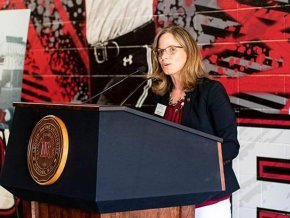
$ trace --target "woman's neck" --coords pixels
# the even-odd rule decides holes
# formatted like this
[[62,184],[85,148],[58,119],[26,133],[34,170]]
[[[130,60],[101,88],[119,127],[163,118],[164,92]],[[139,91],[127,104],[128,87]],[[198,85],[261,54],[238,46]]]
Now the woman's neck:
[[180,82],[180,77],[178,76],[173,76],[171,77],[173,85],[170,95],[170,97],[172,102],[175,103],[181,99],[184,98],[185,94],[185,92]]
[[180,76],[180,75],[176,73],[176,74],[171,75],[171,79],[173,84],[173,89],[181,90],[183,89],[181,85]]

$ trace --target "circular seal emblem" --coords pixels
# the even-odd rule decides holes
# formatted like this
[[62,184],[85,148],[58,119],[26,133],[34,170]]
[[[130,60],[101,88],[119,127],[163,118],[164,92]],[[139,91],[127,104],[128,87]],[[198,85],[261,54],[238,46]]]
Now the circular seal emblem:
[[34,180],[36,182],[41,185],[50,185],[57,181],[62,173],[66,163],[68,152],[68,148],[69,146],[67,129],[65,125],[61,119],[53,115],[49,115],[42,118],[36,125],[33,130],[29,141],[27,153],[27,157],[28,167],[30,174]]

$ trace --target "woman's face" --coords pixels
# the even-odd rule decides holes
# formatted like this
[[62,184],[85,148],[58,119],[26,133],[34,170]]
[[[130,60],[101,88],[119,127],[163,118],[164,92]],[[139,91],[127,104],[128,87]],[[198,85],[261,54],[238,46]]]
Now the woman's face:
[[179,73],[184,66],[186,62],[187,58],[187,55],[184,49],[174,37],[171,33],[165,33],[159,38],[157,52],[158,50],[158,60],[163,70],[166,75],[173,75]]

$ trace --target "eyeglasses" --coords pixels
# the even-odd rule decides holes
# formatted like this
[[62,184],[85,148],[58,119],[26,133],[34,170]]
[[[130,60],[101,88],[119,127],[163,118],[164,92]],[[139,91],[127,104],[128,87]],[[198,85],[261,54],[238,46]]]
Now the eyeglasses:
[[171,55],[175,54],[178,48],[184,48],[181,46],[176,46],[172,45],[170,46],[169,46],[164,49],[154,49],[153,51],[158,58],[163,57],[161,56],[165,53],[164,52],[168,55]]

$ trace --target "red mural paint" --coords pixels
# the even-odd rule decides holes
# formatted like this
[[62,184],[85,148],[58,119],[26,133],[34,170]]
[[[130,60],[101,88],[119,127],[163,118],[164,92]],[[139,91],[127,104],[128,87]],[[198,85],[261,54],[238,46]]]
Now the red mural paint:
[[25,1],[16,1],[18,2],[8,3],[7,9],[32,8],[31,13],[31,19],[28,36],[23,78],[22,93],[21,95],[22,101],[41,102],[55,102],[60,103],[69,102],[73,100],[80,100],[88,96],[90,85],[88,77],[89,73],[89,57],[86,48],[86,40],[84,34],[85,19],[84,6],[84,1],[80,4],[71,4],[68,6],[66,2],[55,1],[45,5],[41,1],[36,3],[36,7],[30,7],[33,2]]
[[[236,1],[218,0],[207,3],[188,0],[174,2],[153,0],[152,4],[154,16],[155,30],[167,25],[172,24],[184,26],[194,35],[201,47],[201,52],[205,60],[206,66],[214,78],[221,81],[225,86],[237,114],[239,125],[279,126],[290,127],[285,120],[289,120],[290,79],[289,74],[290,70],[289,35],[289,5],[276,1],[256,1],[242,0]],[[31,12],[31,16],[24,70],[22,98],[23,101],[43,102],[69,102],[74,99],[79,100],[86,99],[96,84],[90,84],[90,76],[97,70],[92,67],[90,47],[87,45],[85,33],[86,20],[85,15],[85,0],[80,4],[66,5],[68,2],[53,1],[47,5],[40,2],[21,1],[6,3],[1,3],[1,7],[6,9],[35,8]],[[109,66],[123,61],[116,58]],[[113,75],[112,70],[106,69],[108,75]],[[37,7],[30,7],[35,3]],[[125,42],[124,47],[129,43]]]
[[285,211],[272,210],[268,209],[261,208],[257,208],[257,218],[290,218],[290,213]]
[[237,118],[237,122],[244,125],[245,126],[263,126],[272,127],[274,128],[278,126],[282,128],[288,128],[290,125],[290,121],[288,120],[269,119],[252,118]]
[[257,178],[258,180],[267,181],[278,182],[290,184],[290,160],[273,158],[257,157]]
[[73,41],[77,48],[81,48],[76,51],[78,51],[81,58],[84,63],[84,65],[86,68],[86,72],[89,72],[89,58],[88,54],[84,48],[87,47],[87,44],[84,44],[80,39],[76,32],[75,27],[72,25],[70,17],[68,17],[67,13],[59,0],[55,0],[54,3],[57,11],[58,11],[62,21],[66,21],[63,29],[64,33],[70,35],[73,40]]
[[[228,94],[232,96],[234,106],[238,112],[238,121],[240,125],[267,126],[277,126],[290,127],[289,122],[284,120],[289,120],[289,113],[290,85],[289,78],[290,66],[286,63],[290,63],[290,45],[285,34],[290,25],[286,21],[288,13],[281,3],[280,7],[276,1],[273,8],[256,7],[253,1],[230,1],[218,0],[217,4],[220,8],[228,17],[228,21],[233,20],[233,24],[225,29],[229,33],[221,37],[215,37],[215,40],[210,47],[202,50],[202,54],[205,60],[209,60],[210,72],[214,77],[225,85]],[[269,2],[262,6],[273,6],[273,2]],[[244,92],[248,95],[246,99],[241,98]],[[255,96],[250,97],[254,92]],[[230,8],[234,10],[225,10]]]

